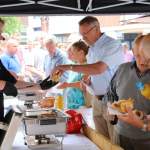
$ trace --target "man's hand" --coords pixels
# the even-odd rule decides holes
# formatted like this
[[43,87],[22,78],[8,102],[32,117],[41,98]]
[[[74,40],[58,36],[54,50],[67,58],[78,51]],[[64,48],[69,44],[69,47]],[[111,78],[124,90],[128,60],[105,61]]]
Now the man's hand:
[[69,70],[69,65],[60,65],[58,66],[57,66],[53,69],[52,73],[52,77],[53,76],[57,74],[62,74],[66,71]]
[[91,79],[90,76],[86,75],[84,75],[82,79],[83,83],[84,83],[88,85],[92,84],[91,83]]
[[118,114],[118,119],[129,124],[138,128],[142,128],[143,124],[142,120],[140,120],[140,118],[135,114],[133,112],[131,108],[127,108],[127,112],[129,112],[127,114],[119,115]]
[[4,88],[6,84],[6,81],[0,80],[0,90],[1,92]]

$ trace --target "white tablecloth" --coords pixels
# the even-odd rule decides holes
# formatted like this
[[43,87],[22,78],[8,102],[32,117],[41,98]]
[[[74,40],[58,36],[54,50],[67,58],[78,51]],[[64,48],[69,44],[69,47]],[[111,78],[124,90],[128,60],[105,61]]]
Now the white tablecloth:
[[[64,139],[63,142],[63,150],[99,150],[99,148],[91,141],[86,137],[84,135],[80,134],[67,134]],[[19,131],[16,136],[15,139],[13,146],[13,148],[11,149],[16,150],[28,150],[28,147],[24,145],[24,141],[23,134],[21,131]],[[46,150],[55,150],[53,149],[43,149]],[[58,148],[56,149],[58,150]],[[43,150],[42,148],[41,150]]]

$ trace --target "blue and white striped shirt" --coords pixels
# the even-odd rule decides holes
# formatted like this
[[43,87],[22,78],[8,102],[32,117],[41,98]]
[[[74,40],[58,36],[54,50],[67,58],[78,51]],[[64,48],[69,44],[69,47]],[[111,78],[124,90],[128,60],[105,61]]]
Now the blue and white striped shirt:
[[[49,54],[45,56],[44,66],[44,70],[46,75],[47,76],[51,75],[52,71],[55,67],[59,65],[66,64],[68,63],[68,61],[66,57],[60,49],[56,49],[55,55],[54,56],[50,56]],[[61,77],[60,82],[62,82],[67,81],[68,77],[68,72],[65,72]]]

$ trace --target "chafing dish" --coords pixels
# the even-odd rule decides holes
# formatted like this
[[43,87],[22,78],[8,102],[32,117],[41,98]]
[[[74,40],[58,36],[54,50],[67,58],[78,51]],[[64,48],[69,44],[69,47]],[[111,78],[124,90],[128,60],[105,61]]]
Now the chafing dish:
[[33,91],[30,91],[26,92],[19,92],[18,95],[18,99],[24,101],[38,101],[43,98],[44,95],[45,97],[45,93],[43,92],[38,91],[34,92],[36,91],[31,92]]
[[26,116],[24,118],[25,131],[27,135],[33,136],[34,135],[45,135],[53,134],[59,136],[64,135],[66,131],[66,123],[68,116],[62,112],[58,110],[54,109],[45,109],[40,110],[26,110]]
[[[25,101],[24,106],[19,106],[22,111],[24,115],[23,120],[25,132],[25,144],[27,144],[30,149],[36,149],[40,148],[41,149],[45,148],[49,148],[53,149],[59,146],[62,150],[62,144],[63,138],[66,132],[66,123],[69,116],[61,111],[53,108],[42,108],[38,105],[40,100],[43,99],[45,93],[37,91],[24,91],[20,93],[19,94],[18,99]],[[58,140],[59,137],[62,140]],[[53,135],[53,139],[52,137]]]

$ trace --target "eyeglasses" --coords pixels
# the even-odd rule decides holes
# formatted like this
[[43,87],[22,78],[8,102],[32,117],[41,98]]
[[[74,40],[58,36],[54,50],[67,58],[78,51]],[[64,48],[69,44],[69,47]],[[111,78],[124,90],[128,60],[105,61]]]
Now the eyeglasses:
[[85,36],[97,26],[95,25],[92,27],[86,32],[80,35]]

